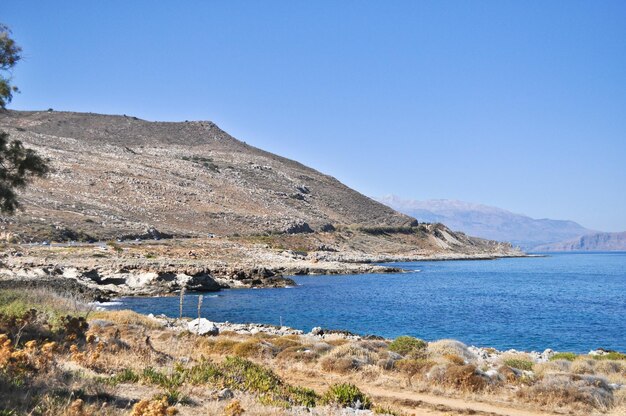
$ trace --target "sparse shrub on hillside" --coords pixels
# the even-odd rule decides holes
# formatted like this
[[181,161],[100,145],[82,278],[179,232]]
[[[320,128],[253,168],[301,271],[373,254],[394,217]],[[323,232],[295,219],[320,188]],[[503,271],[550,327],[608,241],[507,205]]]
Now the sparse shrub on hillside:
[[363,366],[368,365],[375,364],[379,358],[377,353],[369,350],[365,347],[349,343],[336,347],[323,357],[320,362],[323,370],[340,373],[345,373],[349,371],[358,369]]
[[426,350],[430,357],[442,357],[448,354],[453,354],[462,357],[467,362],[475,362],[477,358],[468,348],[466,345],[459,341],[447,339],[437,341],[428,343]]
[[446,354],[442,357],[446,360],[454,364],[459,365],[463,365],[465,364],[465,360],[461,357],[455,354]]
[[369,409],[371,406],[371,399],[366,395],[355,385],[347,383],[337,384],[331,385],[324,395],[322,397],[322,402],[326,404],[337,405],[343,407],[348,407],[364,409]]
[[599,355],[593,355],[592,357],[596,360],[626,360],[626,354],[614,351],[612,351],[605,354]]
[[155,399],[149,400],[145,399],[140,401],[134,405],[130,414],[132,416],[168,416],[177,414],[178,412],[174,407],[170,407],[167,402],[165,398]]
[[314,350],[309,347],[307,347],[300,345],[302,346],[297,346],[289,347],[281,351],[276,357],[279,360],[285,361],[300,362],[314,362],[319,358],[319,354]]
[[532,371],[534,363],[532,361],[521,359],[514,358],[504,359],[503,363],[507,366],[521,370],[528,371]]
[[614,399],[613,394],[611,389],[603,379],[597,377],[587,376],[580,376],[564,374],[547,374],[540,380],[530,386],[524,387],[518,390],[517,396],[529,401],[538,403],[543,406],[561,408],[568,408],[589,414],[592,409],[596,409],[601,411],[605,411],[613,405]]
[[576,374],[594,374],[595,371],[596,361],[592,359],[586,358],[578,358],[572,362],[571,366],[570,371]]
[[266,354],[271,355],[270,347],[259,340],[259,339],[252,338],[234,346],[233,351],[234,354],[241,357],[260,357]]
[[559,360],[550,361],[542,363],[536,363],[533,368],[536,375],[541,376],[548,373],[562,373],[569,372],[571,367],[572,362],[567,360],[561,359]]
[[399,360],[394,363],[394,368],[396,369],[407,377],[407,384],[410,385],[413,377],[428,372],[436,363],[433,361],[421,358],[422,359],[405,359]]
[[446,386],[453,387],[460,390],[475,392],[482,390],[487,386],[487,379],[480,374],[475,366],[471,364],[463,365],[449,364],[447,365],[439,365],[432,368],[428,374],[429,378],[438,383]]
[[549,358],[549,361],[564,360],[570,361],[574,361],[578,356],[577,354],[570,352],[561,352],[553,355]]
[[373,408],[372,409],[373,413],[379,415],[400,416],[404,416],[404,413],[398,411],[392,408],[385,406],[378,405]]
[[426,342],[420,339],[409,336],[401,336],[392,341],[389,345],[389,350],[397,353],[404,356],[408,356],[417,355],[425,350],[427,346]]
[[239,416],[244,415],[245,411],[240,402],[240,401],[235,399],[230,402],[224,409],[224,416]]

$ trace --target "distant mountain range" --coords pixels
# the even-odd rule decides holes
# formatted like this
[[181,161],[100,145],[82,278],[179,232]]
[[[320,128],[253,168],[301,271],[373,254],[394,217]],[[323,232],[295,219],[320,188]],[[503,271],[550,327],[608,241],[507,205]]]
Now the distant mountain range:
[[500,208],[454,200],[428,200],[420,201],[403,199],[397,196],[391,195],[375,199],[401,212],[414,217],[419,221],[428,222],[440,222],[454,230],[461,231],[469,235],[483,238],[509,242],[527,251],[547,250],[554,243],[553,247],[559,247],[563,250],[574,245],[572,240],[588,234],[599,235],[597,231],[588,229],[573,221],[546,219],[536,219],[520,214],[516,214]]
[[626,251],[626,232],[618,232],[612,233],[605,232],[601,233],[595,233],[586,235],[567,241],[560,242],[539,246],[535,248],[535,251]]

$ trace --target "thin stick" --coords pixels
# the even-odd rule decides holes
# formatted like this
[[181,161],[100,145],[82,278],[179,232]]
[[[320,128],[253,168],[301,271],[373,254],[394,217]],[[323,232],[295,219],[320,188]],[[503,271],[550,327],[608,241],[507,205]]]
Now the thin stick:
[[201,308],[203,300],[203,295],[199,295],[198,300],[198,305],[197,309],[198,315],[198,319],[202,318],[201,317]]
[[179,318],[182,319],[183,315],[184,296],[185,294],[185,287],[182,287],[180,291],[179,311]]

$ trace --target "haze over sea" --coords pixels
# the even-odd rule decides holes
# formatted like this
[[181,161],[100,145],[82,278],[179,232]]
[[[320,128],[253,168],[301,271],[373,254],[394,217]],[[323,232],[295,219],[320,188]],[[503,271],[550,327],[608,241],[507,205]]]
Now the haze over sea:
[[[494,347],[498,349],[539,350],[550,348],[561,351],[587,352],[598,347],[626,351],[626,253],[577,253],[557,254],[536,258],[513,258],[490,261],[453,261],[396,263],[410,272],[401,274],[383,274],[295,277],[298,287],[285,289],[240,289],[205,295],[201,316],[213,321],[248,322],[282,324],[307,331],[316,326],[346,330],[361,334],[376,334],[391,338],[406,334],[429,340],[452,338],[473,345]],[[178,316],[179,297],[156,298],[125,298],[109,307],[115,309],[132,309],[138,312]],[[186,296],[184,315],[197,317],[197,294],[190,294]]]

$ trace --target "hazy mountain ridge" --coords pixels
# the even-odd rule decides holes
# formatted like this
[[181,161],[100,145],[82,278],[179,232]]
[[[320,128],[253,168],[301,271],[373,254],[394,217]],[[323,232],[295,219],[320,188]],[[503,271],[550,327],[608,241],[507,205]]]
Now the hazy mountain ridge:
[[455,200],[428,200],[422,201],[405,199],[392,195],[375,199],[401,212],[414,217],[419,221],[440,222],[454,230],[461,231],[469,235],[499,241],[506,241],[525,250],[534,250],[538,246],[572,239],[596,231],[588,229],[573,221],[545,219],[536,219],[495,207]]
[[626,232],[616,232],[612,233],[606,232],[585,235],[578,238],[566,241],[543,245],[535,248],[536,251],[626,251]]

